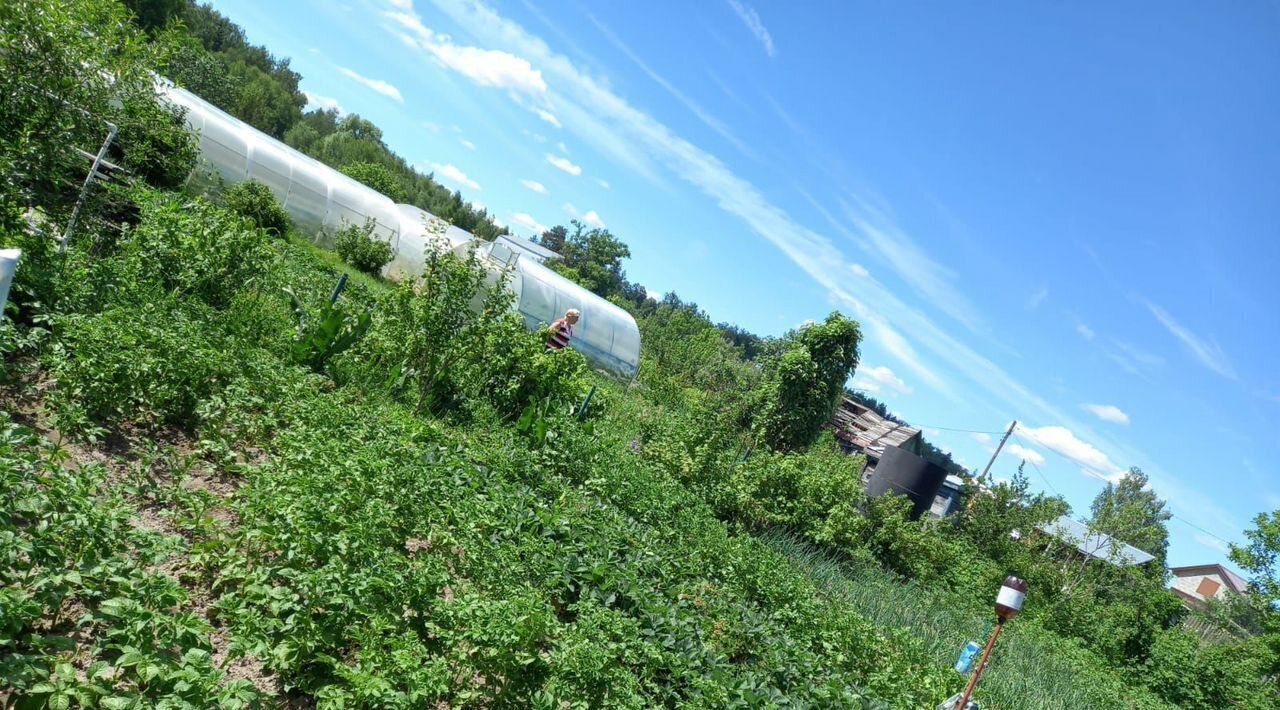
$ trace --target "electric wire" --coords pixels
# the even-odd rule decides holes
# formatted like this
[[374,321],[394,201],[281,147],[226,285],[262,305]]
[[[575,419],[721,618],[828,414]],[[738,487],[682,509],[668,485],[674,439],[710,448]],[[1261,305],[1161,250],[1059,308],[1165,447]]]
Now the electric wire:
[[[1176,520],[1226,545],[1233,545],[1234,543],[1219,536],[1190,521],[1166,507],[1166,511],[1172,519]],[[1022,459],[1029,462],[1053,492],[1057,495],[1062,495],[1053,485],[1040,467],[1035,462],[1028,459]],[[1018,437],[1015,430],[1014,436],[1023,446],[1028,448],[1025,441]],[[1070,458],[1050,448],[1049,451],[1071,461]],[[1169,502],[1165,501],[1167,507]]]

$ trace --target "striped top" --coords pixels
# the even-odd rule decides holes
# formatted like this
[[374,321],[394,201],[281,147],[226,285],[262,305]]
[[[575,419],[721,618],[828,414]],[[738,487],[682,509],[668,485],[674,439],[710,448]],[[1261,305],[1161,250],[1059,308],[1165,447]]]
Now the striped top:
[[567,346],[572,336],[573,327],[569,324],[565,318],[561,318],[552,323],[550,327],[551,334],[545,345],[550,349],[558,350]]

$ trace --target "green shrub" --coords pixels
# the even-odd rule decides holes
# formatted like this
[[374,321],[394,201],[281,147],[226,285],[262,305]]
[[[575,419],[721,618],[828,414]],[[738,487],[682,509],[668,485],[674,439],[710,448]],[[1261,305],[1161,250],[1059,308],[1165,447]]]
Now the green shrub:
[[245,288],[266,269],[270,259],[270,248],[261,231],[246,228],[242,220],[201,198],[184,198],[169,194],[142,192],[138,198],[143,212],[140,223],[121,240],[119,257],[125,264],[126,280],[133,285],[156,283],[176,297],[195,296],[216,307],[225,307],[236,293]]
[[44,359],[56,384],[50,398],[60,428],[90,434],[97,428],[118,429],[130,422],[148,427],[167,423],[191,429],[196,422],[196,407],[227,380],[232,369],[232,359],[223,344],[211,337],[207,322],[170,300],[142,304],[134,308],[113,308],[96,315],[65,315],[55,322],[59,338]]
[[373,238],[373,224],[370,220],[363,226],[353,224],[345,226],[336,233],[334,245],[335,249],[344,261],[360,271],[370,274],[378,274],[381,270],[393,257],[394,253],[390,244],[382,240]]
[[248,219],[256,226],[278,236],[283,236],[290,228],[290,220],[286,211],[281,207],[274,194],[268,186],[255,180],[249,180],[230,187],[223,195],[224,205],[230,210]]

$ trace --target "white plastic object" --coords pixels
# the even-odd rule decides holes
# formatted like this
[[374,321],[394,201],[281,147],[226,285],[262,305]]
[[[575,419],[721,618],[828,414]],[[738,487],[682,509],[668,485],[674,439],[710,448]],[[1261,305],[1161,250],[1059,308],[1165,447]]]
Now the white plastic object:
[[21,250],[16,248],[0,249],[0,318],[3,318],[4,310],[7,304],[8,295],[22,254]]

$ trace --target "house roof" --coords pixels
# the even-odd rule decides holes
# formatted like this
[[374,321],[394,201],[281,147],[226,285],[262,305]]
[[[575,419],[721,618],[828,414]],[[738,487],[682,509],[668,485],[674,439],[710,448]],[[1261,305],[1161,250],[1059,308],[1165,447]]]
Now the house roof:
[[1040,527],[1039,529],[1069,544],[1074,544],[1080,553],[1090,558],[1101,559],[1120,566],[1144,564],[1156,558],[1151,554],[1119,541],[1106,534],[1094,531],[1084,524],[1065,515]]
[[1237,593],[1245,593],[1249,590],[1247,581],[1221,564],[1214,563],[1212,564],[1185,566],[1171,568],[1170,572],[1175,576],[1181,577],[1212,574],[1217,574]]
[[903,446],[921,434],[919,428],[885,419],[875,412],[851,399],[846,396],[834,413],[833,422],[836,436],[877,457],[882,454],[886,446],[895,446],[910,449],[913,447]]

